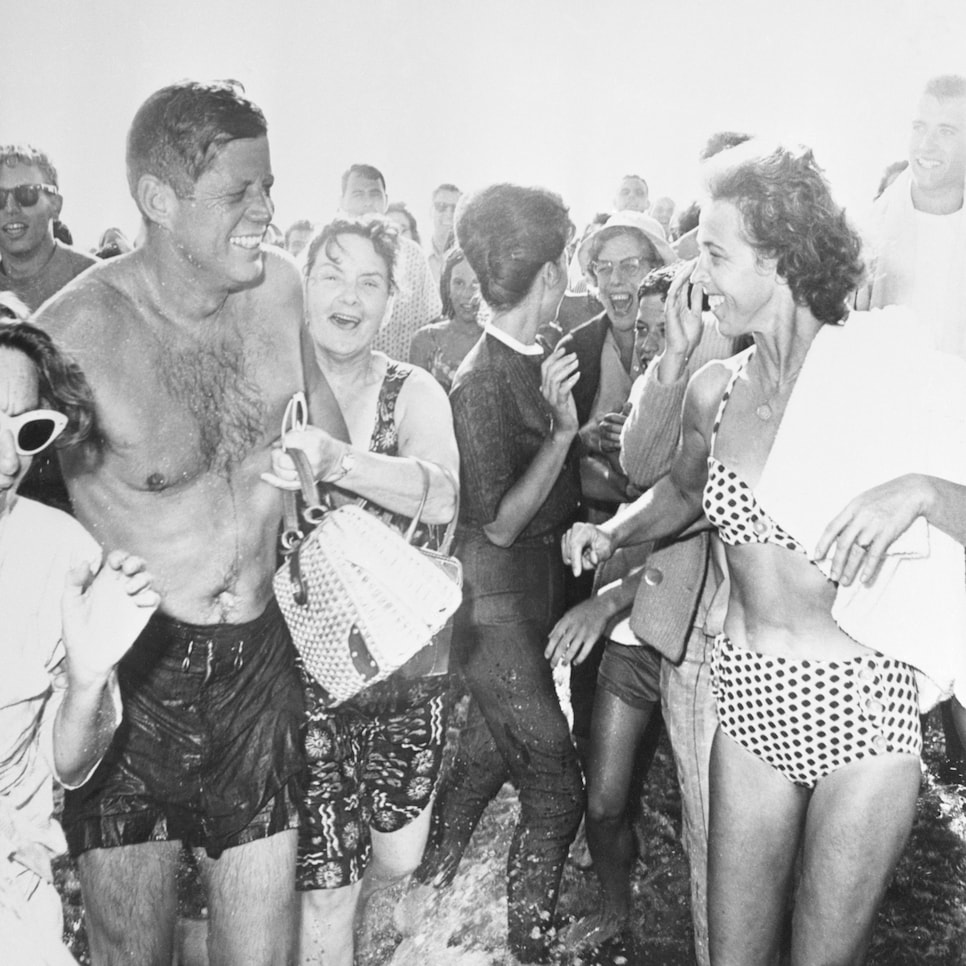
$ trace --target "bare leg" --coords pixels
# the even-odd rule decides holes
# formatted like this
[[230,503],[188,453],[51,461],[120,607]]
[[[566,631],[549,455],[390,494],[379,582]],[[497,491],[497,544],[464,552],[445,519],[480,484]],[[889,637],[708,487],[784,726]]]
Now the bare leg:
[[862,963],[872,930],[875,914],[905,845],[914,820],[921,775],[919,758],[908,754],[882,754],[837,769],[818,783],[808,809],[803,850],[802,878],[797,897],[794,917],[792,966],[851,966]]
[[391,913],[397,902],[402,899],[411,874],[420,863],[428,837],[432,812],[431,801],[416,818],[395,832],[385,833],[370,828],[372,843],[372,859],[363,876],[361,892],[355,914],[356,930],[356,941],[359,957],[364,960],[365,954],[392,935],[395,942],[398,938]]
[[176,877],[180,850],[180,842],[154,842],[103,849],[96,849],[83,853],[78,860],[92,960],[94,966],[127,966],[135,962],[140,966],[169,966],[172,960],[177,903]]
[[792,783],[779,772],[737,744],[719,728],[713,741],[710,774],[709,880],[708,901],[710,955],[713,966],[773,966],[777,961],[779,944],[786,913],[792,875],[810,792]]
[[301,919],[299,953],[299,966],[352,966],[354,953],[353,923],[362,883],[357,882],[347,886],[331,889],[318,889],[301,893]]
[[585,822],[593,866],[602,887],[601,912],[582,919],[568,929],[562,941],[571,946],[596,945],[618,934],[629,917],[631,902],[630,877],[636,850],[629,817],[628,797],[634,772],[635,759],[654,708],[653,702],[642,710],[631,706],[603,687],[599,687],[596,693],[591,728],[591,740],[588,757],[588,802]]
[[296,831],[291,829],[226,850],[216,861],[202,854],[198,855],[201,872],[208,890],[209,902],[208,952],[211,966],[290,966],[295,963],[295,951],[298,907],[294,885],[295,873]]

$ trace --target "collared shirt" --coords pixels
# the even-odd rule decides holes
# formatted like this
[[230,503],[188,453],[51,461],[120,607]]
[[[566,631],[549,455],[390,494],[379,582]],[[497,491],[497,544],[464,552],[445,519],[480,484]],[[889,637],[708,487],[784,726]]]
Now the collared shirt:
[[523,355],[530,356],[538,356],[543,354],[544,350],[542,346],[537,343],[525,344],[503,330],[496,327],[488,320],[483,326],[483,331],[516,352]]

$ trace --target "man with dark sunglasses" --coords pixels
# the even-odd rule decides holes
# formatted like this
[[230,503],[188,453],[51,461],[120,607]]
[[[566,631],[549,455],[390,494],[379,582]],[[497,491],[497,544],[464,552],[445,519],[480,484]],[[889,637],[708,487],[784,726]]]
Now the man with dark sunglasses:
[[12,291],[33,311],[75,277],[95,263],[97,259],[55,239],[52,224],[60,216],[63,200],[59,192],[57,173],[46,154],[28,145],[0,145],[0,290]]
[[[290,636],[271,593],[283,504],[278,490],[262,482],[288,401],[302,386],[302,287],[292,260],[264,241],[273,217],[273,177],[265,117],[236,82],[182,82],[158,90],[138,109],[127,138],[127,180],[144,222],[144,243],[130,254],[100,263],[41,311],[37,320],[81,364],[97,403],[91,443],[62,451],[61,462],[77,517],[105,547],[127,546],[147,560],[163,594],[161,606],[118,669],[126,723],[88,784],[67,796],[63,823],[71,853],[77,858],[94,961],[170,966],[177,914],[176,879],[182,844],[194,849],[208,893],[208,952],[211,965],[280,966],[293,962],[297,911],[294,886],[303,697]],[[347,439],[334,398],[324,428]]]

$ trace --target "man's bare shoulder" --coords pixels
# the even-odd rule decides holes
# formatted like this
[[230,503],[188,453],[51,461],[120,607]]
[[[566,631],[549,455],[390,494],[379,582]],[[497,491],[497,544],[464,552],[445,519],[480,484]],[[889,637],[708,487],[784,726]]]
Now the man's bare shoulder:
[[132,316],[138,313],[134,288],[136,265],[129,257],[121,257],[94,265],[74,280],[72,284],[46,302],[33,319],[34,323],[46,331],[63,347],[75,352],[91,348],[114,344],[130,330]]
[[32,319],[36,324],[55,337],[61,336],[78,325],[101,321],[108,322],[119,312],[130,311],[132,301],[130,293],[135,267],[126,256],[98,263],[74,279],[72,283],[46,302]]
[[301,307],[302,291],[302,283],[298,268],[293,258],[285,252],[273,247],[266,247],[263,254],[265,268],[263,280],[255,290],[259,296],[276,301],[280,300],[286,303],[297,303]]

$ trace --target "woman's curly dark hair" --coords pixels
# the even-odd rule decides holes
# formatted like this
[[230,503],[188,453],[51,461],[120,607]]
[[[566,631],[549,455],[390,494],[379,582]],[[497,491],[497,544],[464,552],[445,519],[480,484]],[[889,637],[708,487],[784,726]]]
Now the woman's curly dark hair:
[[353,235],[370,240],[376,252],[383,260],[386,266],[390,291],[396,287],[396,271],[399,243],[399,234],[396,226],[383,216],[368,216],[364,219],[337,218],[320,229],[309,241],[304,252],[303,271],[306,280],[310,276],[321,249],[329,260],[336,264],[340,262],[338,236],[343,235]]
[[20,352],[34,364],[38,377],[40,399],[43,405],[67,416],[68,422],[66,429],[55,442],[56,447],[72,446],[92,438],[95,422],[94,398],[89,385],[79,366],[58,350],[46,332],[25,321],[11,320],[5,303],[0,314],[0,348]]
[[779,275],[786,280],[796,304],[807,307],[819,322],[836,325],[848,315],[847,301],[864,274],[860,238],[848,222],[844,212],[833,199],[828,183],[811,150],[805,146],[763,148],[754,141],[728,150],[708,162],[707,185],[712,200],[732,202],[741,213],[747,238],[761,258],[775,258]]

